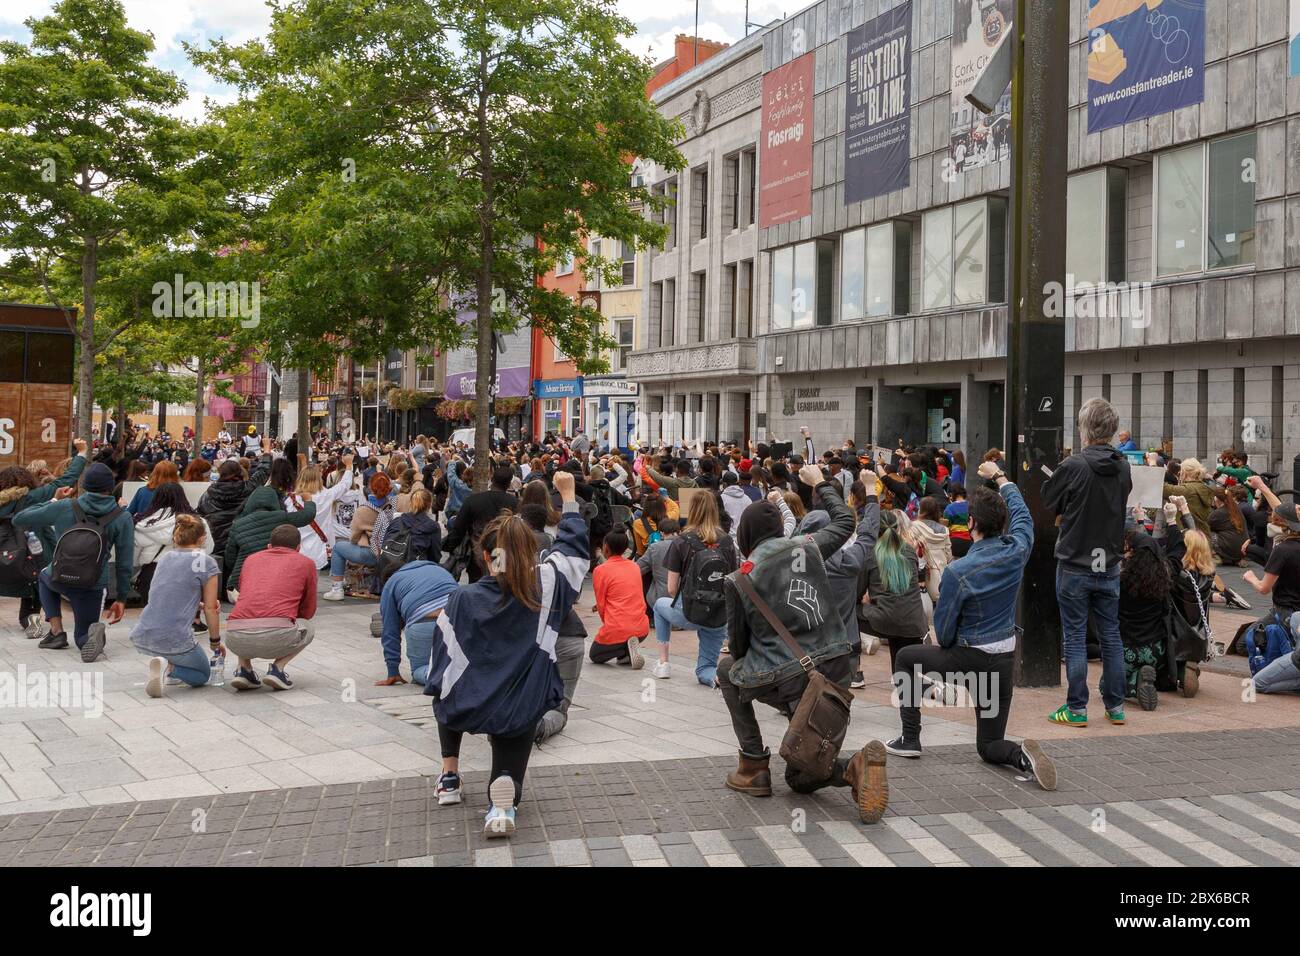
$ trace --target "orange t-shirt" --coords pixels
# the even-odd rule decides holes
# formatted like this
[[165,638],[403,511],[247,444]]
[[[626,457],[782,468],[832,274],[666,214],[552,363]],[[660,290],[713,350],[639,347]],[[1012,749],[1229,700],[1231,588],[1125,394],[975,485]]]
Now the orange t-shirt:
[[594,639],[597,644],[621,644],[630,637],[645,637],[648,633],[649,627],[640,569],[637,564],[621,556],[609,558],[594,570],[593,579],[597,608],[603,624]]

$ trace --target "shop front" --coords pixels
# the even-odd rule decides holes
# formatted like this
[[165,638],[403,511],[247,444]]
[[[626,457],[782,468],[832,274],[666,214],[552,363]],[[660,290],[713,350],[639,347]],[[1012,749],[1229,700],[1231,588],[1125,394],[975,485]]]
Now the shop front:
[[586,406],[586,418],[593,440],[601,451],[615,449],[630,451],[634,445],[640,387],[638,383],[629,381],[622,375],[586,376],[582,381],[583,400]]
[[582,403],[584,385],[582,377],[534,381],[533,394],[539,406],[539,419],[536,424],[539,436],[547,434],[572,436],[583,426]]

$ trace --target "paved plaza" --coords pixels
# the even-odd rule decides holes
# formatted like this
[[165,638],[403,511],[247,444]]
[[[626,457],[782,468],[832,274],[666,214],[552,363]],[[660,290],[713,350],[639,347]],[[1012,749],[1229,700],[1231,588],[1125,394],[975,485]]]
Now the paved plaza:
[[[614,665],[586,665],[568,727],[533,753],[516,835],[508,844],[482,839],[488,749],[482,739],[468,737],[462,761],[466,799],[460,806],[437,807],[433,792],[440,756],[429,700],[411,686],[374,687],[383,670],[379,647],[367,628],[374,602],[321,607],[315,644],[290,668],[297,686],[288,692],[171,688],[163,701],[144,695],[144,662],[126,640],[131,618],[111,629],[106,658],[86,666],[73,651],[42,652],[11,623],[0,627],[0,667],[12,671],[102,675],[102,710],[0,707],[0,865],[214,865],[880,865],[1227,864],[1292,865],[1300,862],[1300,706],[1295,697],[1248,699],[1233,658],[1207,673],[1195,700],[1166,695],[1152,714],[1131,707],[1125,728],[1095,722],[1086,731],[1050,725],[1043,717],[1059,703],[1060,689],[1017,690],[1009,730],[1014,737],[1038,736],[1059,762],[1060,789],[1049,794],[1009,770],[987,767],[975,755],[973,713],[963,708],[926,708],[923,760],[890,759],[891,805],[881,826],[863,827],[844,789],[797,796],[776,776],[775,797],[756,800],[727,791],[722,781],[735,760],[735,739],[721,698],[693,681],[694,635],[674,634],[673,678],[662,682]],[[898,716],[889,703],[888,655],[866,658],[867,687],[857,693],[847,745],[896,734]],[[775,750],[784,721],[760,707],[765,737]],[[1215,629],[1232,630],[1245,616],[1216,610]],[[589,582],[580,608],[592,622]]]

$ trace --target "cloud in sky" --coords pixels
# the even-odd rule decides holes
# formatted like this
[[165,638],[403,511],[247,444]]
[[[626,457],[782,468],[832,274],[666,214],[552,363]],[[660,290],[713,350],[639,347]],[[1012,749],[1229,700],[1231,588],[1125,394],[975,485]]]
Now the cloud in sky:
[[[262,0],[123,0],[130,25],[153,34],[156,46],[152,62],[177,74],[186,84],[189,96],[181,112],[189,118],[201,117],[203,96],[229,101],[231,93],[188,62],[181,43],[187,42],[203,46],[220,36],[236,44],[265,33],[270,23],[270,11]],[[620,12],[637,25],[637,33],[624,42],[628,49],[658,62],[672,54],[674,35],[694,32],[696,0],[617,0]],[[733,44],[745,35],[745,0],[699,0],[700,36]],[[48,14],[53,0],[0,0],[0,39],[27,39],[27,31],[22,25],[26,18]],[[810,0],[790,0],[786,3],[769,0],[749,0],[749,18],[763,24],[803,8]]]

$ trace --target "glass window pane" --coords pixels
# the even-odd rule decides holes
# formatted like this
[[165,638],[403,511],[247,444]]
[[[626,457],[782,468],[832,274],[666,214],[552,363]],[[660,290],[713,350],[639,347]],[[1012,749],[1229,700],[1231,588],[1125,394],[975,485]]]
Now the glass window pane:
[[75,378],[73,368],[75,345],[74,336],[66,334],[28,332],[27,381],[31,383],[54,384],[71,384]]
[[894,248],[893,223],[885,223],[871,227],[867,232],[867,315],[876,316],[893,314],[894,264],[893,260]]
[[791,295],[792,326],[797,327],[812,326],[814,319],[816,268],[816,251],[814,242],[805,242],[794,247],[794,282]]
[[951,303],[952,275],[952,232],[953,218],[951,206],[925,214],[923,221],[922,308],[926,310],[950,307]]
[[772,326],[777,330],[791,328],[791,310],[793,279],[793,247],[786,247],[775,251],[771,254],[772,272]]
[[1247,169],[1255,164],[1255,133],[1213,141],[1209,145],[1207,269],[1247,265],[1255,262],[1255,177],[1247,174]]
[[1067,187],[1066,270],[1068,286],[1072,275],[1074,284],[1084,283],[1099,284],[1105,279],[1105,226],[1107,172],[1105,167],[1069,177]]
[[840,317],[842,321],[858,319],[864,315],[863,303],[865,272],[864,248],[865,244],[865,231],[860,229],[844,233],[841,250],[841,290]]
[[953,214],[954,232],[954,254],[955,258],[953,294],[954,304],[962,305],[982,303],[986,301],[988,264],[986,218],[986,201],[981,199],[955,206]]
[[24,377],[24,348],[25,334],[21,331],[0,331],[0,382],[9,382],[13,383],[22,382]]
[[816,245],[817,274],[816,301],[816,325],[830,325],[833,320],[834,270],[834,258],[835,254],[834,243],[829,241],[818,241]]
[[1161,276],[1200,271],[1202,267],[1203,165],[1204,152],[1200,144],[1159,155],[1157,164],[1156,231],[1156,275]]

